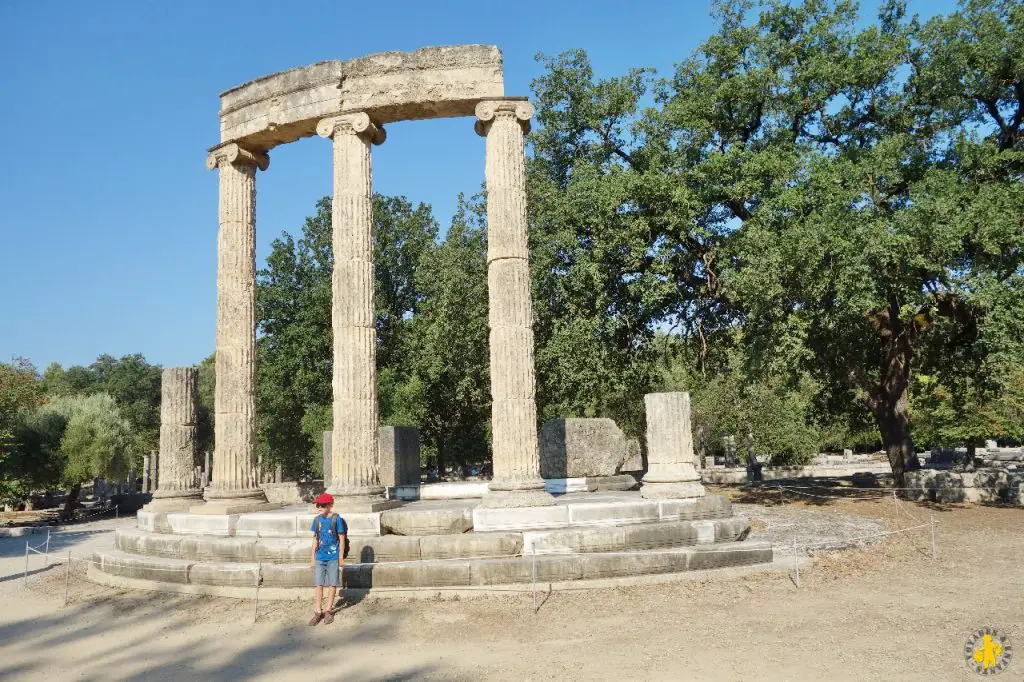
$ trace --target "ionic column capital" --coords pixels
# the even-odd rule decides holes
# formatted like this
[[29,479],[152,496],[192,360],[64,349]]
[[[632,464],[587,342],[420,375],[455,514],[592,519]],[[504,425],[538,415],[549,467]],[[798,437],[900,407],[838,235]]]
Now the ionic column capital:
[[214,170],[224,164],[230,164],[238,166],[250,165],[265,171],[269,166],[269,156],[262,152],[253,152],[243,148],[236,143],[227,143],[210,149],[206,162],[207,169]]
[[378,146],[386,140],[386,132],[383,127],[378,125],[364,112],[351,112],[323,119],[317,125],[317,133],[323,138],[332,138],[337,134],[344,134],[361,136]]
[[474,127],[478,134],[485,137],[494,121],[503,118],[513,119],[519,124],[525,134],[530,131],[530,119],[534,116],[535,109],[529,101],[519,98],[504,98],[480,101],[475,108],[475,113],[477,120]]

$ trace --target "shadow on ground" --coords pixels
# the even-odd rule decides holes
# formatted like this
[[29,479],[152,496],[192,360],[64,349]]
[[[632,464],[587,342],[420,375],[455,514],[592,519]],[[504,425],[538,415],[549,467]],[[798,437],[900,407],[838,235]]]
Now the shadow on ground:
[[[252,602],[226,602],[202,598],[113,592],[106,596],[37,617],[9,620],[0,626],[0,639],[6,652],[0,659],[0,679],[19,677],[94,680],[230,680],[264,678],[288,679],[313,675],[330,679],[361,680],[407,680],[423,678],[434,669],[428,665],[396,670],[393,661],[380,668],[381,655],[371,656],[372,651],[392,646],[399,613],[362,615],[358,620],[342,623],[343,610],[334,625],[309,628],[304,622],[286,626],[252,623]],[[170,631],[195,630],[185,645],[163,642]],[[196,621],[196,606],[209,613]],[[18,598],[39,598],[26,590]]]

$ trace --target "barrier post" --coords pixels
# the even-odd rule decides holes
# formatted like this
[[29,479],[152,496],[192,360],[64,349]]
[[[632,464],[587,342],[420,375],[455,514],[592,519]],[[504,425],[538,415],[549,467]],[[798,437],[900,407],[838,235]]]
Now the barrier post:
[[535,544],[532,548],[532,588],[534,611],[537,612],[536,582],[536,547]]
[[27,579],[29,563],[29,541],[26,541],[25,554],[25,567],[23,579],[23,585],[27,587]]
[[44,566],[48,567],[48,552],[50,540],[50,535],[51,529],[48,525],[47,530],[47,535],[44,556]]
[[930,518],[931,534],[932,550],[932,558],[934,562],[937,558],[936,533],[934,515],[931,515]]
[[799,588],[800,586],[800,557],[798,553],[795,558],[795,567],[796,571],[795,573],[796,583],[796,587]]
[[64,599],[63,605],[66,607],[68,602],[69,588],[70,573],[71,557],[71,552],[72,551],[68,550],[66,565],[66,577]]
[[[261,561],[258,566],[258,570],[256,576],[256,584],[254,604],[253,624],[257,623],[259,593],[261,583],[262,565]],[[333,609],[333,604],[331,606]]]

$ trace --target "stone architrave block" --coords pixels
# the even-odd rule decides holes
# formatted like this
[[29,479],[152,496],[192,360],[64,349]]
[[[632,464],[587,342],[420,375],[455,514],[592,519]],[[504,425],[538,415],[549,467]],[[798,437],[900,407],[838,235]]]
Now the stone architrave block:
[[419,431],[416,427],[380,426],[378,430],[378,442],[380,477],[381,484],[388,487],[420,484],[420,446]]
[[619,473],[628,455],[628,441],[613,420],[606,418],[571,418],[550,420],[543,425],[541,431],[541,476],[546,479],[558,479],[584,477],[611,476]]
[[641,446],[637,439],[628,439],[626,442],[626,459],[620,467],[620,472],[626,472],[639,473],[643,472],[644,468]]

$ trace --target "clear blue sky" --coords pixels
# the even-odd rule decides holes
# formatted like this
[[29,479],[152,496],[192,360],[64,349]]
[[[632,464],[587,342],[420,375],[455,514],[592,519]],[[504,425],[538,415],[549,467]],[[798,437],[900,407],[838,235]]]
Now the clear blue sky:
[[[4,137],[0,169],[0,360],[26,356],[42,369],[49,363],[88,364],[99,354],[143,353],[150,361],[169,366],[195,363],[213,351],[216,289],[217,176],[204,168],[206,148],[218,142],[218,93],[265,74],[328,59],[345,59],[380,51],[464,43],[497,44],[504,53],[506,95],[526,95],[540,68],[532,56],[579,47],[588,50],[598,75],[616,75],[633,66],[653,66],[665,75],[713,30],[707,1],[626,3],[601,0],[547,2],[391,2],[387,3],[246,1],[94,2],[7,0],[0,3],[0,129]],[[483,180],[484,150],[469,118],[392,124],[385,144],[374,151],[375,190],[432,204],[443,229],[451,217],[458,192],[473,193]],[[261,267],[273,239],[286,230],[297,232],[318,198],[331,193],[330,142],[313,137],[273,150],[270,170],[258,175],[257,256]],[[950,11],[952,0],[915,0],[909,6],[921,15]]]

